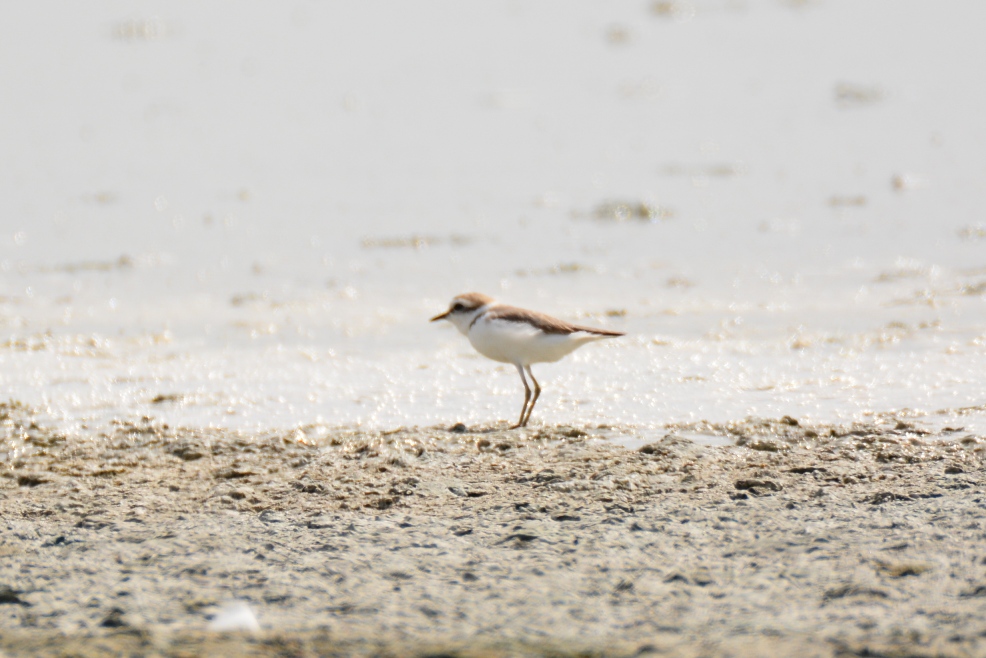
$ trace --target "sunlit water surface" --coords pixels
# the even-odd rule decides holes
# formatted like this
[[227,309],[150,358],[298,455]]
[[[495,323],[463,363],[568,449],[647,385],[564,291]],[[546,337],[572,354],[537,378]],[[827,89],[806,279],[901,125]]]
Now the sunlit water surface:
[[982,3],[836,2],[494,3],[483,5],[186,3],[19,5],[0,30],[0,87],[5,90],[0,159],[0,395],[37,406],[52,422],[79,433],[120,418],[146,415],[172,424],[246,429],[489,425],[518,415],[523,391],[515,370],[484,360],[450,326],[427,323],[455,294],[473,289],[573,320],[623,330],[627,337],[588,346],[560,363],[534,367],[544,389],[534,423],[613,427],[631,440],[662,434],[669,423],[789,416],[811,422],[844,423],[890,412],[929,426],[986,434],[986,306],[986,130],[986,87],[974,84],[986,55]]

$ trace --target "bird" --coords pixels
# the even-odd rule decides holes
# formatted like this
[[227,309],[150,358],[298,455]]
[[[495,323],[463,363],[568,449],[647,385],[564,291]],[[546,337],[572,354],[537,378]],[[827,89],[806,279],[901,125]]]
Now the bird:
[[[587,343],[625,335],[621,332],[572,324],[536,311],[505,305],[482,293],[471,292],[456,296],[450,303],[448,310],[431,318],[431,322],[447,320],[469,339],[472,346],[482,355],[495,361],[512,364],[516,367],[525,389],[524,401],[518,422],[509,429],[515,429],[526,426],[542,390],[530,369],[533,363],[555,362]],[[533,383],[533,395],[526,377]]]

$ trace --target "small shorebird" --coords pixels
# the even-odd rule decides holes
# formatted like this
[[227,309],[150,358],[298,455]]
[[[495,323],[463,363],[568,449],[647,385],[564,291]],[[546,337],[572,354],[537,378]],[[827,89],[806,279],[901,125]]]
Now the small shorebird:
[[[447,311],[432,318],[431,322],[447,319],[465,336],[479,353],[493,360],[515,365],[525,388],[524,402],[518,423],[510,429],[526,426],[541,390],[531,370],[531,363],[555,362],[585,344],[606,338],[625,335],[621,332],[575,325],[538,312],[500,304],[486,295],[473,292],[454,297]],[[525,370],[534,386],[533,394],[525,376]]]

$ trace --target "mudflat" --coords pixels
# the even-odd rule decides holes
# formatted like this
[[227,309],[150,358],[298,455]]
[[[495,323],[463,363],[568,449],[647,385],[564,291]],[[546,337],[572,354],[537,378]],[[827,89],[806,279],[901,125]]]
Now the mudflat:
[[[72,436],[45,428],[29,407],[12,403],[1,406],[4,459],[0,472],[0,651],[15,655],[633,655],[969,656],[986,654],[986,440],[951,429],[932,435],[905,419],[885,417],[845,426],[809,426],[790,418],[676,428],[658,440],[633,450],[606,439],[612,427],[541,427],[524,431],[417,428],[371,433],[342,429],[316,442],[302,430],[264,434],[168,427],[149,418]],[[255,614],[260,631],[210,632],[210,621],[227,601],[243,601]],[[703,446],[678,435],[697,432],[729,436],[732,446]]]

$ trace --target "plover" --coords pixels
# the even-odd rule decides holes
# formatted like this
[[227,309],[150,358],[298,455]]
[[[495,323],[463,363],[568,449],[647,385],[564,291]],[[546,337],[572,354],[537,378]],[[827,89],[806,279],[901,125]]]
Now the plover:
[[[490,297],[480,293],[472,292],[454,297],[447,311],[432,318],[431,322],[447,319],[465,336],[479,353],[495,361],[513,364],[517,369],[525,388],[524,401],[518,423],[510,429],[526,426],[542,389],[531,372],[531,363],[555,362],[585,344],[606,338],[622,336],[622,332],[575,325],[538,312],[500,304]],[[525,376],[525,370],[534,386],[533,394]]]

